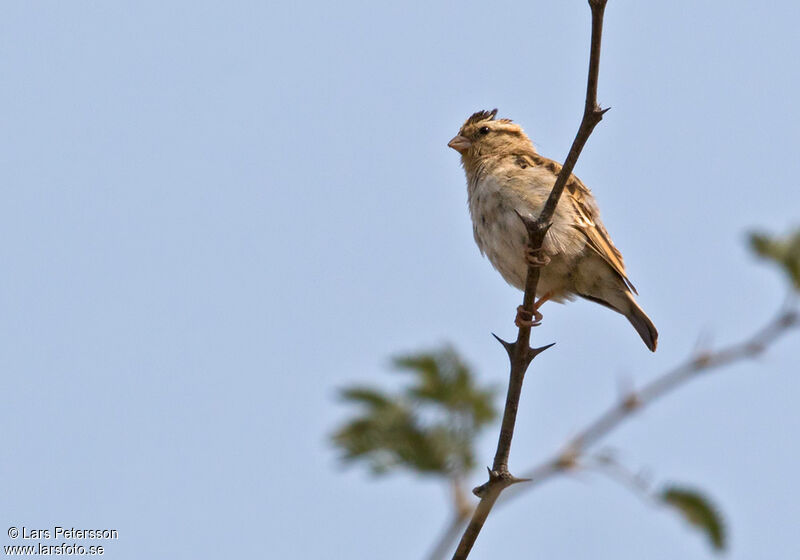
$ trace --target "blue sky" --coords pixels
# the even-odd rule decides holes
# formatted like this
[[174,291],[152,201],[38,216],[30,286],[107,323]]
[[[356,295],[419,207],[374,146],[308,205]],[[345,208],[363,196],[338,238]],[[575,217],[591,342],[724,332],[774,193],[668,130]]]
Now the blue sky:
[[[520,294],[505,284],[473,244],[459,157],[445,145],[472,111],[492,108],[522,124],[544,155],[563,160],[580,119],[588,54],[589,10],[584,1],[477,3],[50,2],[5,2],[0,12],[2,130],[0,137],[0,338],[3,444],[0,448],[1,499],[5,526],[116,528],[121,538],[106,545],[111,558],[422,558],[448,518],[447,490],[434,482],[401,475],[377,481],[358,469],[342,470],[325,438],[348,413],[335,399],[336,388],[357,381],[392,384],[387,357],[449,341],[462,351],[487,383],[505,384],[506,357],[489,332],[510,338]],[[754,227],[783,232],[798,221],[800,42],[797,3],[649,2],[611,0],[607,10],[598,100],[612,108],[587,145],[575,171],[593,190],[646,310],[660,330],[659,352],[650,354],[623,318],[589,302],[548,306],[534,340],[559,344],[538,358],[526,382],[510,466],[519,471],[548,455],[614,398],[620,377],[640,385],[687,355],[702,332],[719,344],[743,338],[769,317],[785,296],[781,278],[746,252],[743,234]],[[632,466],[649,466],[659,480],[691,483],[706,489],[728,516],[732,559],[796,557],[800,458],[794,436],[800,428],[795,334],[758,359],[701,380],[643,413],[608,440]],[[470,558],[708,558],[706,545],[673,516],[653,510],[605,479],[586,475],[555,480],[493,515]],[[492,459],[495,428],[479,446],[486,463]]]

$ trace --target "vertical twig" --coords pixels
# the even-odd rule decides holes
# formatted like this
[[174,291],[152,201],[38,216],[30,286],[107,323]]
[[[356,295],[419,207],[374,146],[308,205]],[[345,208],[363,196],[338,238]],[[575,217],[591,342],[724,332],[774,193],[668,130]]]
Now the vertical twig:
[[[535,356],[553,345],[549,345],[536,349],[530,348],[530,326],[522,325],[519,329],[517,339],[513,344],[498,339],[507,350],[511,364],[509,385],[495,458],[486,483],[473,490],[481,499],[462,537],[452,560],[466,560],[486,520],[501,492],[510,485],[524,481],[511,475],[508,469],[508,463],[524,376],[531,361]],[[606,0],[589,0],[592,14],[592,29],[590,58],[584,114],[578,131],[562,168],[539,217],[536,221],[520,216],[528,232],[530,249],[534,254],[540,251],[557,205],[569,177],[588,138],[605,113],[597,104],[597,90],[603,19]],[[541,268],[530,264],[527,273],[522,309],[532,315]]]

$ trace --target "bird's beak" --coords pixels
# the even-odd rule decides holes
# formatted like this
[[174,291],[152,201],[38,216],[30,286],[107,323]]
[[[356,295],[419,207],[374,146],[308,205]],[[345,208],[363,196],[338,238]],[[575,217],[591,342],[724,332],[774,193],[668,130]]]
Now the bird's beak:
[[448,146],[462,154],[463,154],[471,147],[472,143],[469,139],[460,135],[456,135],[448,144]]

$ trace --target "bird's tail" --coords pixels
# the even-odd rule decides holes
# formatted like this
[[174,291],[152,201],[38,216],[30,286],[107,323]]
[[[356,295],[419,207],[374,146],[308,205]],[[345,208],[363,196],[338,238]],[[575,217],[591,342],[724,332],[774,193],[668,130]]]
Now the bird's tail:
[[605,290],[604,298],[601,298],[583,293],[578,294],[582,297],[605,306],[625,316],[636,330],[646,345],[651,351],[655,352],[657,345],[658,333],[656,328],[650,319],[637,303],[629,290],[625,287],[620,286],[617,290]]
[[628,309],[623,313],[636,330],[646,345],[651,351],[655,352],[657,345],[658,333],[656,328],[650,319],[642,309],[638,305],[631,294],[627,293],[629,302]]

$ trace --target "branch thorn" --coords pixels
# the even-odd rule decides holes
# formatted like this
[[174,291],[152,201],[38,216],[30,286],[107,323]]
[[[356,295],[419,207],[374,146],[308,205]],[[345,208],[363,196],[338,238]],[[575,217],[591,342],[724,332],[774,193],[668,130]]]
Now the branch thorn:
[[538,355],[551,347],[555,345],[555,342],[544,346],[536,348],[528,348],[528,354],[526,358],[528,363],[529,363]]
[[509,480],[509,485],[533,481],[532,480],[531,478],[519,478],[512,475]]
[[491,333],[494,338],[504,347],[508,355],[510,360],[513,360],[513,355],[515,344],[505,341],[495,334]]

